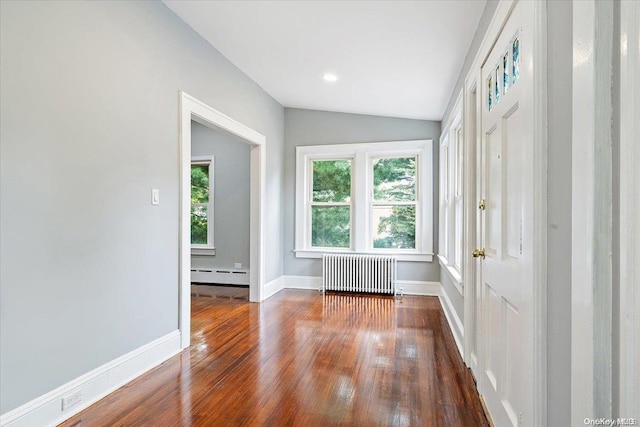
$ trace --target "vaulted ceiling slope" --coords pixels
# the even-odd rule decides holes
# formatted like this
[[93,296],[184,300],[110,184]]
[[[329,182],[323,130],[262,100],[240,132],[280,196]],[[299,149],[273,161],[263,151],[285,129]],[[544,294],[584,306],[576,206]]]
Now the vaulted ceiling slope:
[[[164,0],[167,6],[273,97],[285,107],[291,107],[418,119],[441,120],[485,5],[485,0],[411,1],[180,1]],[[330,83],[322,80],[325,73],[336,74],[337,81]]]

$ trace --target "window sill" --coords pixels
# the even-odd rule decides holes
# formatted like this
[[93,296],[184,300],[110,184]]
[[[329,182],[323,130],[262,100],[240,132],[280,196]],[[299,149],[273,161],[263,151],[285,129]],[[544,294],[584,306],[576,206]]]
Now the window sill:
[[208,248],[204,247],[200,247],[196,248],[192,247],[191,250],[191,255],[208,256],[215,256],[216,251],[215,247]]
[[463,284],[461,274],[453,266],[449,265],[447,260],[443,255],[438,255],[439,262],[440,264],[448,274],[451,281],[460,294],[463,295]]
[[297,258],[304,258],[321,259],[325,253],[336,253],[359,254],[378,255],[397,256],[398,261],[415,262],[433,262],[433,254],[417,253],[408,253],[386,252],[358,252],[346,250],[325,250],[327,249],[319,250],[308,249],[306,250],[294,250],[295,256]]

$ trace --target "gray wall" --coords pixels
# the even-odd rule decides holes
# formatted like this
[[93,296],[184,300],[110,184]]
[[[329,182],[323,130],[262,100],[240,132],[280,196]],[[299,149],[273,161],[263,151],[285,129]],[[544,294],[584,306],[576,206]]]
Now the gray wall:
[[216,248],[215,256],[192,256],[192,267],[214,267],[233,268],[235,262],[242,262],[244,270],[249,268],[249,247],[250,235],[249,231],[250,217],[250,146],[241,139],[221,129],[214,130],[192,120],[192,156],[214,156],[214,244]]
[[[498,4],[498,1],[492,0],[488,0],[480,20],[464,62],[463,66],[459,74],[453,91],[443,117],[442,123],[446,126],[457,98],[464,85],[464,82],[471,67]],[[441,267],[440,277],[442,286],[457,313],[458,317],[462,320],[464,319],[464,297],[458,291],[451,281],[443,267]]]
[[[295,147],[299,146],[394,141],[401,140],[433,139],[434,143],[434,195],[434,251],[437,247],[438,217],[438,155],[437,144],[440,134],[440,122],[404,119],[310,110],[285,108],[285,181],[284,192],[285,196],[284,217],[284,270],[286,275],[321,276],[321,261],[316,259],[294,258],[295,212]],[[398,268],[398,279],[405,280],[439,281],[439,269],[436,259],[432,262],[402,262]]]
[[458,316],[463,323],[464,320],[464,297],[458,290],[455,286],[446,268],[447,267],[440,266],[440,282],[448,297],[452,305]]
[[487,0],[485,7],[467,54],[462,68],[458,76],[452,95],[444,112],[442,121],[443,125],[446,124],[449,119],[453,107],[460,91],[464,87],[464,82],[471,67],[490,23],[492,19],[499,2],[498,0]]
[[[266,242],[266,281],[282,275],[283,108],[160,2],[1,2],[0,7],[1,176],[0,225],[2,230],[0,264],[0,413],[14,408],[163,335],[178,328],[178,93],[181,89],[267,136]],[[160,188],[160,206],[150,205],[151,188]]]
[[570,425],[571,388],[571,309],[571,217],[572,101],[572,77],[573,65],[572,26],[573,18],[571,1],[547,1],[548,11],[548,173],[548,263],[547,326],[548,340],[547,344],[548,384],[548,425]]

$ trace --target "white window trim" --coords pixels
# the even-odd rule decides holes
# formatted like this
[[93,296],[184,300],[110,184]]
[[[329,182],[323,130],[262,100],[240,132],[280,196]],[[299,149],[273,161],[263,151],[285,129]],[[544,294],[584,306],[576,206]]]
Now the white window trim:
[[[423,140],[308,146],[296,147],[296,198],[295,255],[299,258],[321,258],[324,253],[339,253],[352,252],[364,254],[393,254],[401,261],[431,262],[433,258],[433,165],[432,139]],[[369,241],[371,218],[371,207],[369,196],[372,192],[370,167],[372,159],[392,156],[418,156],[418,168],[416,226],[416,249],[373,249]],[[307,214],[309,206],[310,178],[309,164],[312,159],[352,158],[352,205],[351,248],[321,248],[311,247],[310,236],[310,221]]]
[[[463,182],[464,182],[463,141],[458,144],[458,132],[462,133],[464,139],[464,130],[462,116],[462,92],[455,103],[449,120],[443,130],[440,141],[440,210],[440,239],[438,259],[441,265],[448,273],[457,290],[462,296],[464,287],[462,279],[463,274],[464,246],[463,238],[464,226],[464,211],[459,219],[461,223],[459,229],[456,226],[456,205],[464,203]],[[460,259],[460,265],[456,265],[456,258]]]
[[214,156],[193,156],[191,159],[191,165],[208,165],[209,173],[209,202],[207,205],[207,235],[208,244],[191,244],[191,255],[200,255],[213,256],[215,255],[214,234],[214,183]]

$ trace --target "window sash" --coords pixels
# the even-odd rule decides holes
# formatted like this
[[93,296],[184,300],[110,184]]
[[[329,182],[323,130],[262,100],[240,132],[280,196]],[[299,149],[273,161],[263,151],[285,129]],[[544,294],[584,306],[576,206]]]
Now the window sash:
[[[429,171],[433,169],[431,140],[403,141],[389,143],[345,144],[318,146],[302,146],[296,148],[296,213],[295,252],[297,257],[309,257],[316,258],[325,252],[343,252],[400,254],[400,260],[421,261],[431,261],[432,251],[432,200],[433,190]],[[373,200],[373,161],[382,158],[402,158],[413,156],[416,160],[416,169],[415,200],[399,201]],[[374,248],[372,223],[373,209],[382,206],[415,206],[415,248]],[[313,160],[351,160],[351,198],[349,202],[313,202]],[[321,206],[350,206],[350,248],[323,248],[312,245],[312,208]]]
[[196,166],[207,166],[208,168],[209,187],[208,196],[208,203],[191,202],[191,210],[200,206],[207,208],[207,215],[206,219],[207,231],[207,243],[205,244],[195,243],[191,242],[191,248],[196,249],[214,249],[214,171],[214,157],[193,157],[191,163],[191,167]]

